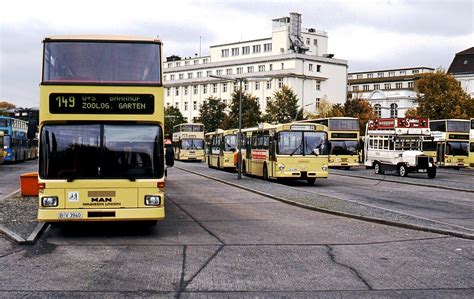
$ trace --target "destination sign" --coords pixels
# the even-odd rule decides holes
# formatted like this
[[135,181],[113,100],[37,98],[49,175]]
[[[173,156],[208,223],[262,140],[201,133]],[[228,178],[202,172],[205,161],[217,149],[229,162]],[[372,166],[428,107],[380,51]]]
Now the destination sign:
[[51,114],[154,114],[154,96],[151,94],[91,94],[69,93],[52,93],[49,97],[49,109]]
[[333,138],[349,138],[347,139],[351,138],[352,139],[357,138],[357,133],[332,133],[331,136]]

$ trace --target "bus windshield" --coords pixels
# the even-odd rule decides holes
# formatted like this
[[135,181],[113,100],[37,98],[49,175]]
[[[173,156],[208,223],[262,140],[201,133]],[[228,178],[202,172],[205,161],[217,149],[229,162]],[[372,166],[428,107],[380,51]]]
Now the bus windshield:
[[77,124],[50,124],[43,126],[41,134],[41,153],[39,174],[41,178],[50,179],[65,179],[72,180],[78,178],[90,179],[99,178],[127,178],[132,180],[136,178],[159,178],[163,176],[164,163],[163,148],[163,137],[161,127],[157,125],[117,124],[109,124],[99,123],[95,124],[79,123]]
[[327,148],[326,144],[327,140],[327,134],[324,132],[310,132],[293,131],[289,132],[280,132],[278,135],[278,141],[277,154],[286,155],[307,155],[314,154],[314,149],[318,149],[321,155],[327,154]]
[[0,127],[5,127],[9,126],[8,121],[8,119],[2,118],[0,118]]
[[202,139],[182,139],[181,142],[181,149],[186,150],[199,150],[204,149],[204,140]]
[[44,52],[43,83],[48,82],[54,82],[56,83],[67,82],[105,84],[122,84],[161,85],[160,68],[160,44],[154,43],[120,42],[74,41],[58,41],[50,42],[46,41],[44,47]]
[[6,147],[10,147],[12,146],[11,137],[12,136],[6,135],[4,137],[4,146]]
[[330,150],[329,154],[332,155],[356,155],[358,154],[357,150],[358,146],[358,142],[356,141],[330,141]]
[[224,138],[224,151],[235,151],[237,143],[237,135],[226,135]]
[[446,153],[447,155],[460,156],[467,156],[470,154],[468,153],[469,143],[467,142],[447,142],[447,146]]

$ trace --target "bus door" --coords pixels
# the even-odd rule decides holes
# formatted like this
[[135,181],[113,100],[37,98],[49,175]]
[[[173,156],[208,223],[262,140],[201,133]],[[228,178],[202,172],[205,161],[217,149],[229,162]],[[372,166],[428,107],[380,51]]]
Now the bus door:
[[268,139],[269,145],[268,143],[269,163],[269,168],[270,166],[269,174],[270,176],[274,176],[275,174],[275,168],[277,163],[276,158],[276,149],[275,147],[276,143],[275,139],[276,137],[274,133],[274,131],[270,131],[268,135],[269,136]]
[[437,145],[437,151],[436,160],[438,164],[444,164],[445,162],[445,142],[438,142]]

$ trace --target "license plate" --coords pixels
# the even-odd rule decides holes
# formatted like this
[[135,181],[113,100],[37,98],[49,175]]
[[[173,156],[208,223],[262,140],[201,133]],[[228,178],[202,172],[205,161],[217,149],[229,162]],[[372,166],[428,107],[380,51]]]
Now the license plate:
[[428,171],[425,169],[419,169],[418,172],[422,173],[426,173]]
[[75,219],[82,218],[82,213],[80,212],[63,212],[59,213],[59,218],[62,219]]

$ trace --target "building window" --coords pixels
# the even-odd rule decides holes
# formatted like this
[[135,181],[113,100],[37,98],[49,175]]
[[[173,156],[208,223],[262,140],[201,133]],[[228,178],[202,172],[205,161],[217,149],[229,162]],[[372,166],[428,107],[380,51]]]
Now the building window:
[[380,90],[380,84],[374,84],[374,90]]
[[193,73],[191,72],[187,74],[188,79],[192,79],[193,77]]
[[239,90],[239,83],[238,82],[234,82],[233,87],[234,92],[238,90]]
[[197,102],[198,101],[193,101],[193,110],[196,111],[197,109],[197,105],[198,107]]
[[309,39],[311,38],[306,38],[306,44],[309,45],[310,45],[311,40]]
[[179,80],[185,79],[184,78],[184,74],[179,74]]
[[242,74],[243,72],[243,67],[238,67],[237,70],[237,74]]
[[220,69],[216,71],[216,75],[219,75],[217,76],[222,75],[222,70]]
[[242,47],[242,55],[246,55],[250,54],[250,46],[246,46]]
[[315,108],[318,109],[320,104],[320,98],[316,98],[315,101]]
[[316,39],[315,38],[313,42],[316,47],[318,44],[318,40]]
[[247,72],[249,73],[253,73],[254,71],[254,67],[253,66],[249,66],[248,68],[247,66]]
[[174,106],[175,106],[176,110],[177,109],[179,108],[179,104],[177,101]]
[[217,84],[213,83],[215,84],[212,84],[212,91],[213,93],[217,93]]
[[283,86],[283,78],[279,78],[278,81],[278,88],[282,88]]
[[197,60],[195,60],[193,61],[194,65],[198,64],[200,62]]
[[230,68],[228,69],[226,69],[226,75],[232,75],[232,69]]
[[249,83],[250,82],[246,81],[244,83],[244,90],[247,91],[249,90]]
[[260,53],[261,51],[261,46],[259,45],[253,45],[253,53]]
[[175,87],[175,95],[178,96],[179,96],[179,87]]
[[238,56],[239,54],[239,48],[232,48],[232,56]]
[[357,86],[352,86],[352,88],[353,92],[357,92],[359,90],[359,86],[355,85]]
[[206,58],[204,59],[203,59],[202,63],[205,64],[209,63],[208,62],[208,59]]
[[179,67],[181,64],[181,62],[176,62],[176,66]]
[[210,71],[206,71],[206,77],[210,77],[212,74],[212,70],[208,70]]
[[163,78],[164,81],[168,80],[167,79],[167,75],[164,75]]
[[223,92],[227,92],[228,88],[228,83],[223,83]]
[[224,57],[229,57],[229,49],[222,49],[221,52],[221,56]]
[[321,88],[321,81],[317,80],[319,81],[316,81],[316,90],[318,90],[318,92]]
[[255,90],[259,90],[260,88],[260,82],[255,82]]
[[198,71],[200,72],[197,72],[197,78],[201,78],[202,76],[202,71]]
[[400,75],[406,75],[406,71],[405,70],[401,70],[400,73]]
[[389,77],[394,77],[395,76],[395,72],[394,71],[390,71],[389,73]]
[[281,63],[281,68],[283,71],[284,67],[284,63]]
[[193,88],[193,94],[197,95],[198,93],[198,85],[194,85]]
[[377,75],[378,78],[383,78],[384,77],[384,73],[383,72],[379,72]]
[[208,85],[206,84],[204,84],[203,87],[203,94],[207,94]]
[[363,77],[363,75],[361,74],[357,74],[356,78],[358,79],[362,79]]
[[265,44],[264,45],[264,52],[268,52],[272,51],[272,45],[271,43],[267,43]]
[[377,118],[380,118],[381,116],[381,105],[379,104],[375,104],[374,107],[374,112]]
[[313,71],[313,64],[310,63],[309,66],[308,70],[311,71]]
[[183,87],[184,89],[184,95],[188,95],[188,86]]
[[269,64],[269,71],[272,71],[273,69],[273,64]]
[[321,65],[317,65],[316,67],[317,67],[316,71],[319,72],[321,72]]
[[369,73],[368,75],[367,73],[367,78],[373,78],[373,73]]
[[408,88],[414,88],[414,82],[408,82]]
[[402,83],[396,83],[396,89],[402,89]]
[[168,63],[167,66],[169,68],[173,67],[172,66],[172,63]]
[[188,101],[184,102],[184,111],[187,111],[188,109],[188,102],[186,102]]
[[175,80],[175,75],[170,75],[170,79],[171,81]]
[[412,70],[412,74],[418,74],[419,72],[419,70]]
[[397,118],[398,116],[398,105],[394,103],[393,102],[390,106],[390,118]]
[[172,103],[168,102],[166,103],[167,107],[170,107],[172,105],[170,104]]
[[391,89],[391,83],[385,83],[384,85],[384,89]]
[[267,81],[266,84],[266,89],[271,89],[272,87],[272,81]]
[[190,63],[190,61],[185,61],[185,65],[189,65]]
[[265,70],[265,65],[259,65],[258,68],[259,73],[260,72],[264,72]]
[[370,85],[367,84],[363,85],[363,89],[364,91],[368,91],[369,90],[369,86]]
[[170,94],[170,88],[166,88],[166,94],[169,98]]

